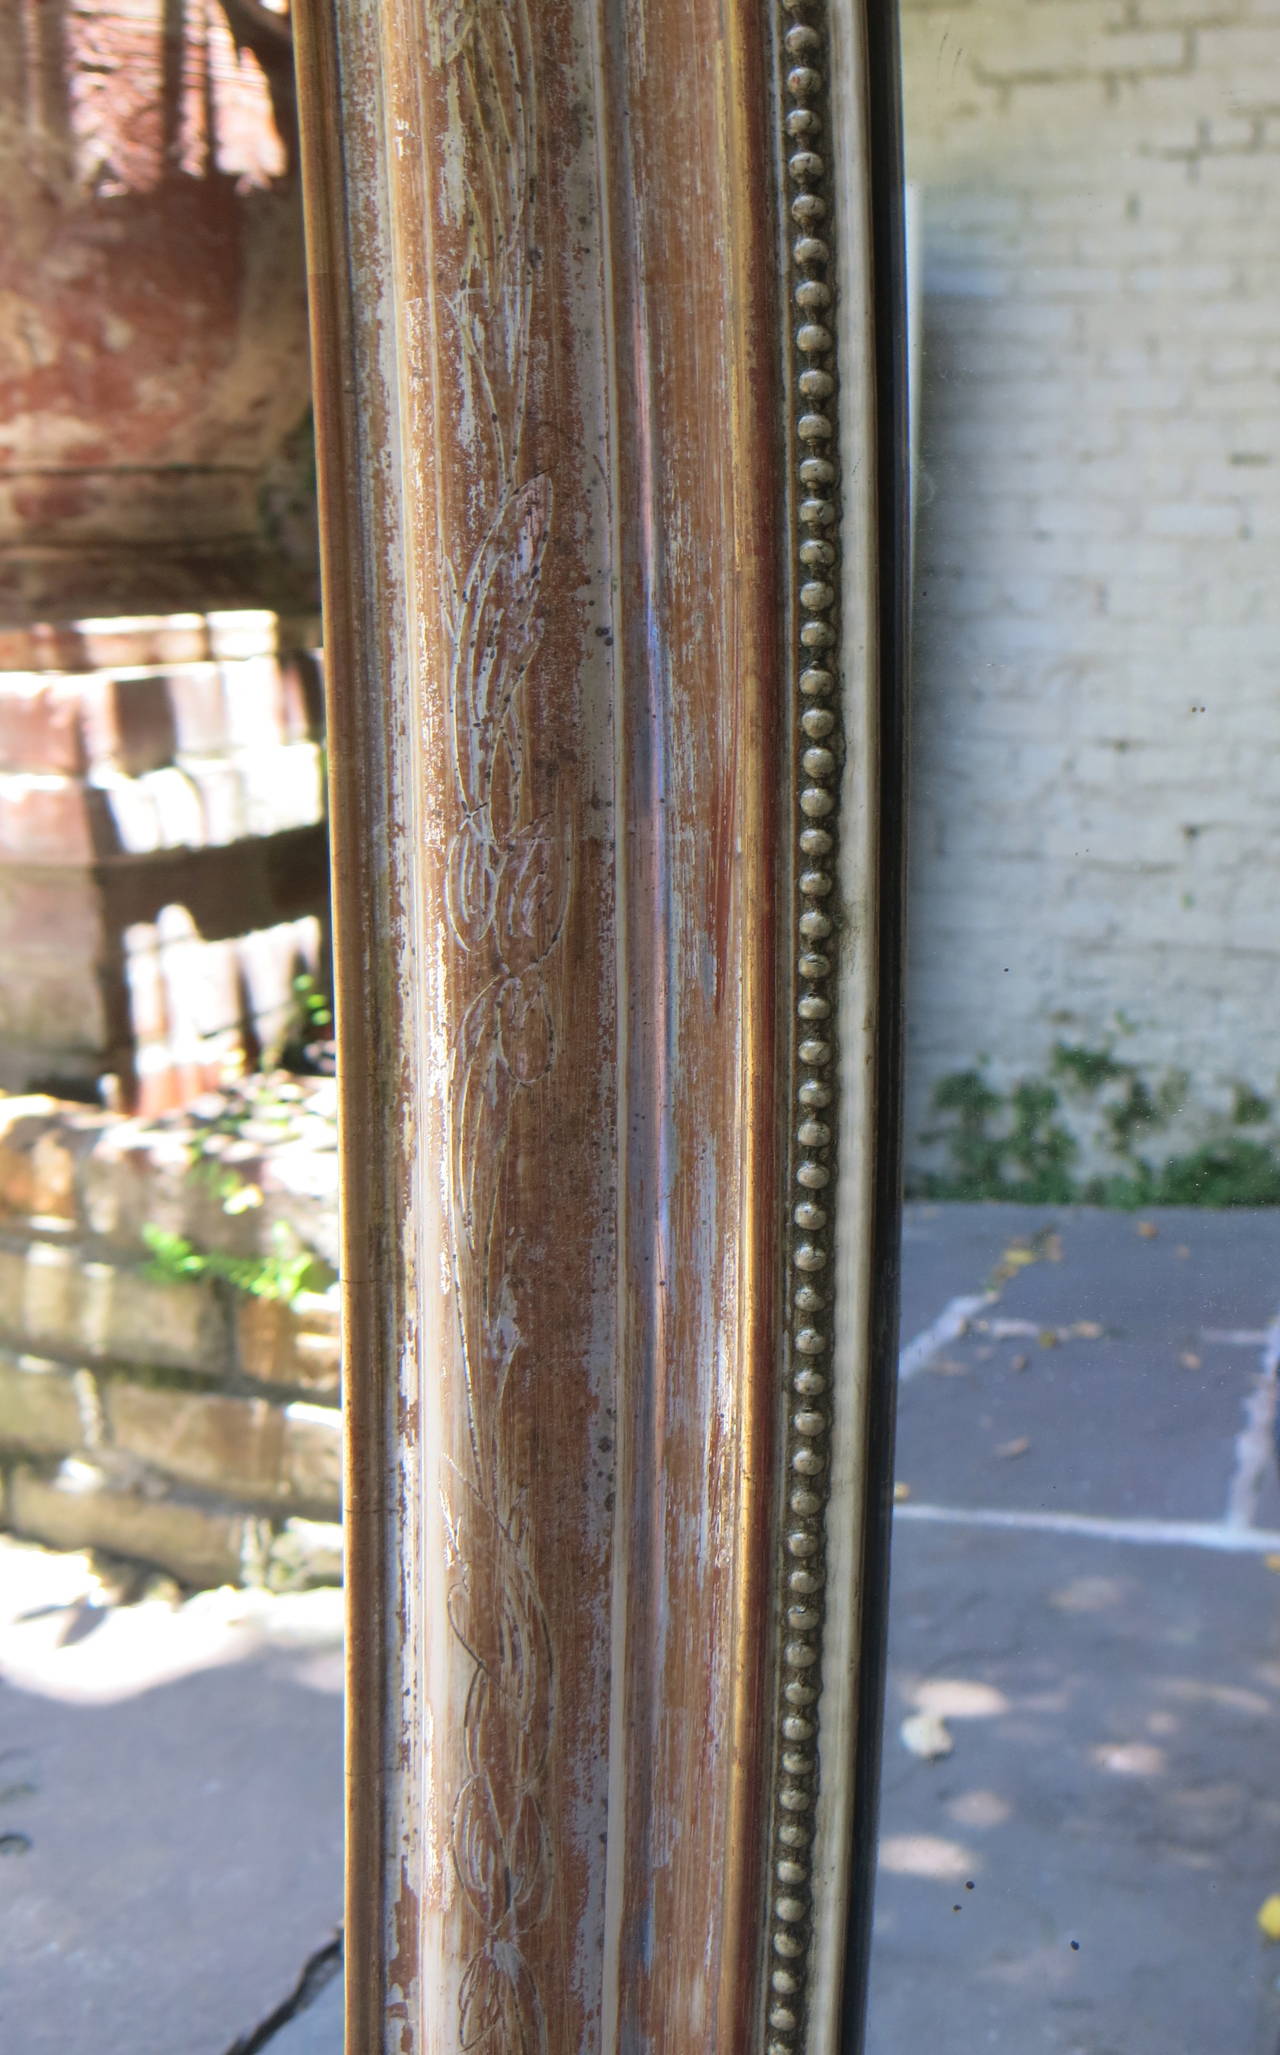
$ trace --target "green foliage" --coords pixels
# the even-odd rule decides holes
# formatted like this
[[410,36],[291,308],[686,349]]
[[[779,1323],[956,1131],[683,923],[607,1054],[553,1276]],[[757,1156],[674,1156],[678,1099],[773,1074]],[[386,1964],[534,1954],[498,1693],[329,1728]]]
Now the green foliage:
[[[229,1092],[212,1117],[191,1129],[186,1142],[187,1176],[213,1194],[224,1214],[235,1217],[263,1206],[263,1188],[226,1163],[222,1152],[228,1144],[247,1141],[257,1149],[295,1138],[299,1131],[299,1088],[290,1080],[259,1072]],[[211,1277],[246,1295],[292,1302],[303,1291],[327,1289],[336,1276],[329,1264],[302,1245],[284,1222],[273,1223],[270,1253],[238,1256],[222,1250],[201,1250],[184,1237],[154,1223],[145,1223],[141,1234],[151,1256],[148,1274],[171,1283]],[[308,987],[306,997],[313,996],[312,980],[295,980]]]
[[310,973],[304,971],[292,979],[293,1004],[290,1019],[271,1047],[263,1051],[262,1067],[268,1073],[281,1067],[290,1070],[308,1069],[307,1053],[311,1045],[331,1038],[334,1031],[334,1018],[331,993]]
[[309,1036],[318,1036],[333,1026],[333,1013],[329,998],[312,974],[304,973],[293,978],[292,987],[299,1014]]
[[1191,1153],[1170,1159],[1161,1169],[1157,1179],[1158,1204],[1199,1205],[1218,1207],[1280,1205],[1280,1159],[1275,1150],[1255,1141],[1229,1137]]
[[242,1258],[220,1250],[201,1251],[183,1237],[148,1222],[141,1231],[152,1258],[147,1274],[163,1282],[185,1282],[213,1277],[245,1295],[291,1303],[305,1290],[324,1290],[333,1279],[329,1267],[310,1252],[293,1245],[285,1224],[276,1222],[273,1235],[275,1246],[271,1254]]
[[1052,1074],[1085,1091],[1094,1091],[1112,1081],[1131,1074],[1130,1067],[1117,1061],[1109,1049],[1093,1050],[1081,1045],[1070,1045],[1059,1042],[1054,1047],[1050,1066]]
[[[945,1144],[948,1167],[921,1180],[920,1195],[939,1199],[1020,1201],[1026,1203],[1088,1203],[1130,1210],[1151,1205],[1224,1207],[1280,1205],[1280,1147],[1273,1141],[1224,1131],[1196,1149],[1154,1164],[1137,1153],[1138,1140],[1167,1126],[1184,1105],[1190,1085],[1184,1072],[1170,1071],[1153,1084],[1108,1048],[1094,1049],[1059,1042],[1052,1053],[1049,1082],[1023,1078],[1005,1094],[995,1089],[981,1066],[950,1074],[935,1087],[932,1107],[942,1122],[922,1139]],[[1058,1085],[1073,1098],[1098,1101],[1103,1129],[1117,1162],[1114,1171],[1080,1182],[1073,1173],[1079,1145],[1063,1118]],[[1231,1126],[1257,1128],[1271,1119],[1272,1105],[1248,1086],[1236,1085]]]
[[1064,1203],[1071,1195],[1070,1166],[1077,1148],[1073,1136],[1055,1117],[1059,1107],[1058,1093],[1050,1086],[1029,1081],[1018,1084],[1007,1100],[994,1090],[980,1069],[956,1073],[940,1081],[934,1093],[935,1112],[953,1116],[950,1125],[925,1137],[926,1141],[945,1139],[951,1163],[951,1173],[927,1179],[926,1195],[939,1198],[970,1199],[997,1197],[1035,1203]]
[[1272,1103],[1246,1085],[1238,1084],[1234,1087],[1233,1120],[1237,1126],[1250,1126],[1262,1124],[1269,1120],[1272,1114]]

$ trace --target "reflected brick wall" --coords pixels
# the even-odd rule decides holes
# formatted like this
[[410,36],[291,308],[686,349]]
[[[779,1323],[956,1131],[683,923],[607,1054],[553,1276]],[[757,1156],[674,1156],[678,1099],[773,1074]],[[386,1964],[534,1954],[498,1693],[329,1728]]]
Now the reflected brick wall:
[[1239,1079],[1273,1093],[1280,1067],[1274,1012],[1280,961],[1276,879],[1280,868],[1280,515],[1280,10],[1266,0],[903,0],[908,176],[921,188],[924,338],[916,617],[909,1126],[916,1165],[933,1082],[989,1053],[996,1082],[1044,1072],[1054,1040],[1102,1046],[1146,1069],[1188,1071],[1187,1137],[1224,1109]]

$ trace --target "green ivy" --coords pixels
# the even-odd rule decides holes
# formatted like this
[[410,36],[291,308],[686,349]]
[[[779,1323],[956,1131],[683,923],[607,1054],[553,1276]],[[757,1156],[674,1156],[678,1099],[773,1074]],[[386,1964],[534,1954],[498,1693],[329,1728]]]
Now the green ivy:
[[[936,1085],[931,1105],[941,1121],[922,1140],[944,1145],[948,1167],[925,1175],[917,1186],[920,1197],[960,1200],[998,1200],[1061,1204],[1079,1202],[1129,1209],[1154,1205],[1223,1207],[1280,1205],[1280,1140],[1225,1132],[1196,1149],[1155,1164],[1137,1152],[1140,1141],[1169,1125],[1186,1103],[1190,1082],[1185,1073],[1171,1069],[1155,1082],[1143,1077],[1135,1065],[1118,1060],[1110,1047],[1095,1049],[1058,1042],[1050,1057],[1050,1079],[1021,1079],[1006,1093],[994,1088],[982,1065],[950,1074]],[[1106,1096],[1100,1108],[1102,1125],[1117,1165],[1111,1172],[1082,1180],[1074,1173],[1079,1144],[1063,1116],[1063,1093],[1076,1102]],[[1272,1105],[1248,1085],[1235,1086],[1231,1126],[1257,1129],[1272,1117]]]
[[271,1254],[241,1258],[221,1250],[201,1251],[185,1238],[150,1222],[143,1226],[142,1236],[152,1256],[147,1273],[160,1282],[190,1282],[213,1277],[245,1295],[291,1303],[304,1291],[325,1289],[334,1280],[330,1267],[311,1253],[294,1247],[285,1224],[276,1222],[273,1235],[275,1247]]

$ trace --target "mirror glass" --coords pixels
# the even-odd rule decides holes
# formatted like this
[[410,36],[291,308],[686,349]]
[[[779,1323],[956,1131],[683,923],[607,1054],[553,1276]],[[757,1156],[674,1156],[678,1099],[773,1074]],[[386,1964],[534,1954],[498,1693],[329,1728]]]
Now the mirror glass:
[[1274,1758],[1280,1695],[1280,1506],[1273,1435],[1280,1340],[1280,1053],[1275,1036],[1278,687],[1280,676],[1280,286],[1273,229],[1280,200],[1280,9],[1254,0],[902,0],[916,394],[907,1210],[888,1697],[869,2047],[1134,2055],[1227,2048],[1272,2055],[1280,2025],[1280,1801]]
[[305,268],[288,0],[14,0],[0,15],[0,1468],[0,2043],[16,2055],[294,2055],[306,2020],[310,2055],[337,2055],[343,1838],[335,1069],[329,978],[329,887]]

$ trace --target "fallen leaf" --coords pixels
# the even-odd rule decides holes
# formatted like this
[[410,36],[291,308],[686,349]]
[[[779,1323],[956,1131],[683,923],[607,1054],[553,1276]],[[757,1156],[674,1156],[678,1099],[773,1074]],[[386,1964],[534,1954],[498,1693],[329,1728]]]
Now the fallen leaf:
[[1280,1553],[1273,1553],[1264,1557],[1264,1566],[1268,1569],[1275,1572],[1280,1572]]
[[911,1496],[911,1488],[909,1484],[900,1481],[894,1483],[893,1496],[896,1503],[906,1502]]
[[1148,1220],[1143,1220],[1136,1223],[1136,1232],[1141,1238],[1149,1240],[1157,1237],[1159,1232],[1158,1224]]
[[1104,1333],[1103,1325],[1095,1321],[1080,1321],[1075,1324],[1071,1331],[1073,1335],[1079,1338],[1091,1340],[1101,1339]]
[[991,1287],[997,1290],[1023,1269],[1035,1264],[1040,1258],[1039,1252],[1022,1241],[1014,1241],[1004,1250],[990,1281]]
[[1060,1337],[1057,1329],[1047,1328],[1040,1331],[1037,1338],[1040,1346],[1045,1349],[1056,1347],[1059,1343]]
[[1189,1350],[1181,1354],[1179,1360],[1181,1367],[1191,1370],[1199,1370],[1202,1366],[1202,1360],[1200,1356]]
[[1180,1245],[1175,1248],[1174,1254],[1176,1258],[1184,1260],[1190,1257],[1191,1253],[1189,1246],[1185,1245]]
[[1272,1941],[1280,1940],[1280,1893],[1272,1894],[1266,1898],[1257,1913],[1257,1924],[1265,1936]]
[[1012,1358],[1010,1368],[1016,1372],[1025,1371],[1029,1366],[1030,1358],[1025,1354],[1018,1354]]
[[954,1741],[944,1721],[938,1714],[923,1712],[909,1716],[902,1722],[899,1732],[903,1746],[916,1757],[927,1760],[936,1760],[950,1755],[954,1748]]
[[993,1453],[997,1458],[1005,1460],[1018,1457],[1026,1453],[1031,1446],[1030,1437],[1023,1436],[999,1445],[994,1449]]

